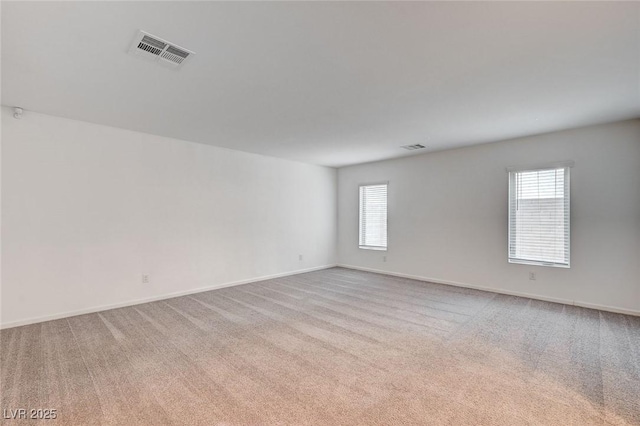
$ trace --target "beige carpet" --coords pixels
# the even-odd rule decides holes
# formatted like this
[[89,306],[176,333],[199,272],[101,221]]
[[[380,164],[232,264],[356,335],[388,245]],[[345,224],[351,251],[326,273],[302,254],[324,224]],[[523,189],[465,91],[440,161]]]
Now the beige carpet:
[[56,408],[58,419],[39,424],[204,424],[338,424],[565,425],[640,424],[640,318],[344,269],[337,268],[44,323],[1,331],[1,409]]

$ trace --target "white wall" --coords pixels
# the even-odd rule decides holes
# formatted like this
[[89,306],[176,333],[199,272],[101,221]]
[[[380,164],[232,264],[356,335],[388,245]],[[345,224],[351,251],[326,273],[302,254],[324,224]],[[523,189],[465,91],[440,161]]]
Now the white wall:
[[[640,313],[640,120],[635,120],[410,157],[342,168],[338,172],[338,202],[339,260],[341,264],[521,294],[585,305],[596,305]],[[573,159],[576,165],[571,171],[571,269],[565,269],[511,264],[507,262],[508,179],[504,168],[510,166],[554,162]],[[358,249],[358,184],[389,180],[389,247],[387,252]],[[528,271],[537,271],[537,281],[528,280]]]
[[[335,170],[28,112],[21,121],[13,119],[11,109],[2,107],[2,203],[0,316],[3,327],[34,321],[289,272],[335,264],[337,233],[339,229],[338,256],[342,264],[572,302],[640,312],[640,120],[592,127],[498,143],[343,168],[338,171],[337,195]],[[507,263],[507,166],[574,159],[572,174],[572,269],[534,267]],[[386,253],[357,249],[357,184],[390,180],[389,249]],[[152,275],[150,284],[140,283],[143,272]],[[530,269],[538,273],[536,282],[527,280]]]
[[[266,276],[334,264],[336,249],[336,170],[38,114],[26,111],[22,120],[13,120],[11,109],[2,107],[2,247],[1,322],[4,327],[84,311]],[[150,273],[151,283],[141,284],[142,273]]]

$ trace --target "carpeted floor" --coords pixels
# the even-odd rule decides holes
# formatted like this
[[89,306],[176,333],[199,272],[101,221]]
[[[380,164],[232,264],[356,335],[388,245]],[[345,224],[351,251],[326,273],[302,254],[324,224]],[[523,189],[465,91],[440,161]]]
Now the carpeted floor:
[[188,424],[306,424],[329,425],[395,424],[508,425],[640,425],[640,318],[339,268],[335,268],[98,313],[0,331],[2,393],[0,403],[5,417],[18,408],[57,409],[57,419],[41,424]]

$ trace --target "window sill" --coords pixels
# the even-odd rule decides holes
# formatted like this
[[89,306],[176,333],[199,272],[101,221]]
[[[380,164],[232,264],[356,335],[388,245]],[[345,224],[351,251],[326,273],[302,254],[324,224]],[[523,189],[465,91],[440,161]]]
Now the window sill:
[[563,264],[547,262],[535,261],[524,260],[516,259],[508,259],[509,263],[516,264],[522,264],[536,266],[550,267],[561,268],[569,269],[570,268],[570,264]]
[[370,250],[383,251],[387,251],[387,248],[385,247],[366,246],[359,246],[360,249]]

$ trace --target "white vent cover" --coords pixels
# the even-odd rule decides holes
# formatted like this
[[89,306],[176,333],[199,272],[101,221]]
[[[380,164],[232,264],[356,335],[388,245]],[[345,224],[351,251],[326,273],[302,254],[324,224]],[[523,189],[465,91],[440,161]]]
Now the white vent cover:
[[412,145],[407,145],[400,147],[407,150],[411,150],[424,149],[425,147],[424,145],[420,144],[416,144]]
[[146,58],[172,68],[179,68],[195,53],[189,50],[185,49],[165,40],[140,30],[134,39],[129,49],[129,53]]

